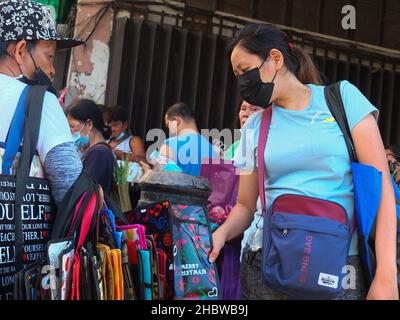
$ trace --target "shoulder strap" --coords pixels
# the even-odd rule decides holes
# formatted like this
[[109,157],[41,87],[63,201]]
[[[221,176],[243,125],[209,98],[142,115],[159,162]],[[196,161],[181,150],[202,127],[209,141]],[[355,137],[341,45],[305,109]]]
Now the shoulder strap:
[[39,134],[41,121],[43,105],[45,94],[47,90],[47,86],[32,86],[29,90],[27,98],[28,107],[27,114],[27,120],[24,129],[24,139],[20,163],[17,170],[17,175],[19,171],[27,177],[29,172],[32,160],[36,150]]
[[30,86],[26,86],[22,92],[20,97],[16,108],[10,125],[5,143],[5,151],[3,157],[2,164],[2,168],[1,172],[6,175],[11,174],[12,165],[18,151],[21,151],[20,146],[22,139],[26,115],[26,100],[29,87]]
[[[335,119],[338,125],[344,136],[345,141],[348,151],[351,162],[357,162],[358,160],[350,130],[343,101],[340,90],[340,81],[336,83],[325,87],[324,91],[326,102],[330,111],[332,115]],[[351,223],[351,233],[353,233],[356,227],[356,213],[354,212]]]
[[332,115],[335,119],[344,136],[346,145],[349,153],[350,158],[352,162],[357,162],[357,156],[355,150],[354,145],[351,134],[342,98],[340,91],[340,82],[324,87],[325,100]]
[[27,93],[26,102],[26,118],[24,128],[22,151],[16,174],[15,208],[15,255],[16,271],[20,271],[23,267],[23,263],[22,259],[23,253],[23,243],[24,245],[21,215],[21,209],[23,202],[23,198],[25,194],[25,190],[28,179],[32,159],[35,153],[39,134],[41,119],[44,96],[47,89],[45,86],[30,86]]
[[265,185],[265,165],[264,156],[266,145],[268,139],[269,129],[271,121],[272,115],[272,107],[268,107],[267,109],[263,111],[260,129],[258,144],[258,160],[257,158],[258,166],[259,192],[262,210],[262,215],[265,216],[266,214]]

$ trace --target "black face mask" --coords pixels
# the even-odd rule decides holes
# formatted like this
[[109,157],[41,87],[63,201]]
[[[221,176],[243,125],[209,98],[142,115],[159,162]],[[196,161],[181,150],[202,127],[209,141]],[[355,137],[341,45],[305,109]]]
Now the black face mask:
[[[33,57],[30,51],[29,52],[29,53],[36,69],[35,74],[34,80],[29,80],[29,83],[25,82],[26,84],[31,85],[39,85],[46,86],[48,87],[48,91],[56,95],[56,91],[54,87],[52,86],[52,82],[48,76],[44,73],[42,69],[37,66]],[[23,78],[27,79],[25,76]]]
[[277,72],[271,82],[262,82],[260,75],[260,69],[266,61],[264,60],[260,67],[249,70],[238,76],[238,85],[241,97],[246,101],[252,105],[261,107],[265,108],[271,104],[271,100],[274,87],[274,82]]
[[[56,95],[56,91],[54,87],[52,86],[52,82],[49,78],[43,71],[41,68],[37,67],[37,66],[33,57],[30,51],[29,52],[29,53],[36,69],[35,74],[35,79],[33,80],[30,79],[25,76],[22,71],[20,66],[18,64],[18,66],[20,70],[21,76],[17,78],[20,81],[30,86],[41,85],[46,86],[49,88],[46,90]],[[9,54],[8,51],[4,51],[10,58],[14,59],[14,57]]]
[[[52,85],[50,80],[44,72],[40,69],[35,72],[35,80],[32,80],[23,75],[22,76],[18,78],[18,80],[30,86],[40,85],[44,85],[48,87],[47,91],[48,91],[56,95],[57,93],[55,89]],[[42,78],[39,82],[37,79],[38,79],[38,73],[39,75],[39,80],[41,76],[42,77],[39,73],[40,72],[42,72],[47,79],[47,80]],[[50,85],[49,86],[48,81],[50,81]]]
[[37,85],[37,84],[36,80],[32,80],[23,75],[22,75],[16,79],[30,86],[32,86]]

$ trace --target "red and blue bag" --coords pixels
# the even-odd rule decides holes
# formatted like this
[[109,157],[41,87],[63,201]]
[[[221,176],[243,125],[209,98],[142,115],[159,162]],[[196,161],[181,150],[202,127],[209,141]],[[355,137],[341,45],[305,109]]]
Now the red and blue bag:
[[[303,299],[332,299],[342,291],[343,269],[347,263],[348,254],[354,228],[354,220],[350,221],[344,208],[335,202],[303,196],[290,194],[284,194],[274,200],[270,207],[266,210],[265,192],[259,192],[264,220],[262,263],[262,280],[270,288],[294,298]],[[262,118],[258,148],[259,190],[265,190],[264,181],[264,175],[265,169],[264,156],[270,122],[272,117],[272,108],[268,107],[264,112]]]

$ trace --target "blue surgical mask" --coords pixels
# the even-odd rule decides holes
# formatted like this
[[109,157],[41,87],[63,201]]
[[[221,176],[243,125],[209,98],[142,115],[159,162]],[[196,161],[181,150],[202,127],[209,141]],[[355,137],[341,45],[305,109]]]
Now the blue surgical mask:
[[80,130],[72,134],[73,139],[76,147],[79,151],[79,149],[84,149],[89,143],[90,138],[89,137],[89,132],[86,136],[82,137],[81,134],[81,132],[85,126],[86,124],[85,122],[80,129]]

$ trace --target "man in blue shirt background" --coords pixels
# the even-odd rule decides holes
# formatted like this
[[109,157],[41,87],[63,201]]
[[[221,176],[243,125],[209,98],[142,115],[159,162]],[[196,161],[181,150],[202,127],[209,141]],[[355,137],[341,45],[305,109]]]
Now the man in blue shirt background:
[[190,175],[196,176],[200,176],[201,163],[202,159],[209,159],[216,158],[217,155],[209,141],[202,136],[199,132],[196,123],[194,111],[184,103],[176,103],[167,110],[165,118],[166,126],[169,130],[170,138],[166,140],[160,149],[160,155],[165,156],[175,161],[182,171]]

